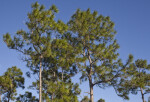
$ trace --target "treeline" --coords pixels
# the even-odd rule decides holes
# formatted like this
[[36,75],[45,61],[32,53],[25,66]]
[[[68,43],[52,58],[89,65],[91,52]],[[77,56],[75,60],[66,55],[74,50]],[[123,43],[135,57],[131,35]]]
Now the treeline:
[[[132,55],[130,54],[125,64],[119,58],[119,54],[117,50],[119,49],[119,45],[115,39],[116,31],[114,28],[114,24],[108,16],[99,15],[97,11],[91,12],[89,8],[85,11],[78,9],[72,16],[70,20],[66,24],[60,20],[55,21],[55,14],[59,12],[55,5],[52,5],[49,9],[45,9],[44,5],[40,5],[36,2],[37,3],[32,4],[32,11],[28,15],[28,19],[26,23],[29,31],[18,30],[16,34],[12,36],[8,33],[3,35],[3,39],[6,44],[8,48],[13,49],[25,55],[23,59],[26,63],[27,67],[32,71],[26,73],[28,77],[31,77],[38,74],[38,80],[32,83],[31,87],[29,88],[37,90],[39,94],[39,98],[34,97],[31,92],[27,92],[23,95],[19,95],[19,97],[16,97],[17,93],[16,89],[20,87],[24,89],[24,79],[21,70],[15,66],[7,70],[0,78],[0,96],[4,96],[0,100],[4,102],[16,101],[17,102],[77,102],[79,101],[77,96],[80,95],[81,90],[78,83],[73,83],[71,79],[74,76],[78,73],[81,73],[80,82],[89,81],[90,96],[90,100],[88,97],[84,97],[80,102],[94,102],[94,98],[93,91],[94,86],[101,88],[113,87],[116,91],[117,95],[125,99],[129,99],[129,95],[130,93],[134,94],[141,93],[141,99],[145,102],[144,95],[150,92],[150,76],[149,69],[150,71],[150,66],[147,62],[147,60],[141,59],[134,60]],[[97,102],[105,102],[105,100],[101,99]]]

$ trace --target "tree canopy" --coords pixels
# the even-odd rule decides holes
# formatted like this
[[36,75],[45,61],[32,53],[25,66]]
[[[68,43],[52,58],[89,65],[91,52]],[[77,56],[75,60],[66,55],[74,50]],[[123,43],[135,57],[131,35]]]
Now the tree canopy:
[[[13,49],[23,54],[22,60],[26,62],[26,66],[31,70],[25,74],[29,77],[32,77],[37,74],[37,80],[32,82],[32,85],[29,86],[29,90],[33,89],[36,90],[39,95],[39,98],[36,98],[31,92],[27,91],[23,94],[17,97],[17,88],[25,88],[24,84],[24,80],[23,73],[20,69],[15,66],[8,68],[6,72],[0,77],[0,101],[9,102],[11,101],[22,102],[79,102],[78,96],[80,95],[81,91],[79,87],[79,83],[76,83],[71,79],[80,72],[80,82],[89,81],[90,99],[86,95],[80,102],[94,102],[94,94],[93,90],[94,86],[98,86],[100,88],[113,87],[118,95],[125,99],[129,99],[129,93],[136,94],[140,91],[142,98],[143,102],[145,102],[144,95],[150,93],[150,66],[147,62],[147,60],[140,59],[134,60],[132,55],[130,54],[125,64],[120,57],[118,50],[120,47],[115,37],[117,33],[116,32],[115,25],[109,16],[105,16],[100,14],[96,11],[91,12],[90,7],[86,10],[77,9],[75,13],[72,15],[70,20],[66,23],[54,17],[59,11],[55,5],[50,6],[49,9],[45,9],[45,6],[36,2],[31,5],[31,12],[27,13],[28,18],[26,22],[27,30],[22,29],[17,31],[13,37],[11,34],[7,33],[3,35],[3,39],[9,49]],[[105,102],[105,99],[100,99],[96,102]]]
[[76,9],[78,10],[73,15],[68,23],[69,29],[67,34],[66,35],[66,39],[67,37],[69,43],[74,47],[76,52],[77,52],[76,63],[82,75],[80,78],[81,81],[89,81],[90,91],[90,101],[92,102],[94,101],[93,96],[93,88],[95,85],[100,86],[98,87],[103,88],[107,86],[113,86],[113,82],[114,84],[120,73],[125,67],[127,65],[132,61],[130,55],[128,60],[129,61],[125,64],[122,63],[121,59],[118,59],[119,54],[117,51],[119,47],[119,46],[116,39],[115,38],[116,32],[114,28],[114,22],[112,22],[109,16],[98,15],[97,11],[92,12],[90,11],[92,10],[88,9],[85,11],[81,11],[80,9]]
[[124,72],[124,76],[123,74],[119,84],[118,89],[118,90],[120,94],[121,95],[128,99],[130,98],[128,96],[130,92],[133,94],[137,94],[138,92],[139,91],[140,91],[142,98],[143,102],[145,102],[144,95],[150,93],[150,84],[149,79],[150,81],[150,76],[149,72],[150,70],[150,66],[147,62],[147,60],[139,59],[138,58],[135,62],[130,64],[128,68],[127,67],[125,71]]
[[13,101],[17,98],[15,97],[17,94],[17,88],[24,88],[24,77],[22,76],[23,74],[21,70],[15,66],[11,67],[13,68],[8,68],[6,72],[5,72],[3,76],[0,76],[0,91],[1,95],[2,95],[4,96],[2,100],[5,102],[5,101],[9,102],[11,100]]

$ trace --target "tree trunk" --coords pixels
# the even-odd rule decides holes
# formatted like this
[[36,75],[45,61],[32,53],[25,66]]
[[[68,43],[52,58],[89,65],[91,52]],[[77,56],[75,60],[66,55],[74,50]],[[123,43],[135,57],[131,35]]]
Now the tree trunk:
[[62,70],[62,82],[63,80],[63,68]]
[[42,102],[42,56],[40,56],[40,65],[39,78],[39,102]]
[[0,96],[0,102],[2,102],[1,99],[1,93]]
[[89,81],[90,87],[90,102],[94,102],[93,91],[93,84],[90,82]]
[[88,73],[89,77],[88,75],[89,79],[90,92],[90,102],[94,102],[93,91],[93,86],[94,86],[92,82],[92,60],[90,56],[90,52],[88,50],[88,58],[90,65],[90,71]]
[[93,88],[94,84],[93,86],[91,75],[89,75],[89,80],[90,92],[90,102],[94,102],[93,92]]
[[143,90],[144,89],[140,88],[141,93],[143,102],[145,102],[144,97]]

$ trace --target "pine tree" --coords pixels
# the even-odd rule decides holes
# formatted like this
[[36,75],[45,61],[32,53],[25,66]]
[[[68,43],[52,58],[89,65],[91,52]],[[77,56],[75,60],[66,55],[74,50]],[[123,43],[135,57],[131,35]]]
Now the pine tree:
[[21,94],[17,97],[16,102],[39,102],[39,100],[34,96],[32,96],[32,93],[27,91],[26,90],[25,94],[21,95]]
[[10,102],[10,100],[14,100],[16,99],[15,96],[17,95],[16,90],[18,88],[24,88],[24,77],[22,76],[23,74],[21,70],[15,66],[11,67],[13,68],[8,68],[6,72],[5,72],[3,76],[0,77],[0,82],[1,80],[0,86],[0,90],[2,93],[4,97],[3,96],[3,101],[5,101]]
[[[44,79],[43,84],[44,82],[43,89],[43,93],[42,91],[43,96],[43,98],[42,96],[43,101],[50,102],[72,102],[70,101],[74,102],[78,102],[77,94],[78,96],[80,93],[79,85],[77,84],[72,83],[71,81],[67,82],[55,81],[55,83],[52,81],[45,81]],[[29,87],[31,88],[35,88],[34,89],[38,88],[37,83],[39,83],[39,81],[35,82],[33,82],[33,85]]]
[[1,96],[6,93],[9,88],[9,87],[12,83],[11,79],[9,77],[5,76],[0,76],[0,102],[2,102],[2,97]]
[[[73,101],[77,102],[77,95],[80,94],[80,89],[78,88],[78,84],[73,84],[71,81],[71,77],[75,75],[77,72],[77,70],[75,64],[75,59],[74,48],[68,43],[66,39],[63,38],[63,34],[61,37],[61,35],[56,37],[58,38],[52,41],[51,49],[52,48],[51,52],[53,55],[53,57],[49,57],[44,59],[43,63],[45,68],[42,74],[43,74],[43,79],[44,83],[43,87],[45,91],[44,93],[48,94],[49,95],[45,95],[49,97],[48,99],[50,99],[55,102],[56,100],[59,101],[67,102],[75,100]],[[63,92],[59,89],[65,89]]]
[[89,100],[88,96],[84,96],[84,98],[80,101],[83,102],[90,102],[90,98]]
[[[77,84],[72,83],[70,78],[66,77],[66,75],[64,75],[64,79],[62,82],[62,78],[60,73],[55,72],[55,76],[53,76],[54,71],[46,70],[48,71],[43,70],[43,88],[42,86],[43,90],[43,101],[52,102],[70,102],[70,101],[74,102],[78,102],[77,94],[78,96],[80,93],[79,85]],[[38,89],[39,86],[38,85],[39,81],[37,79],[37,82],[33,82],[32,86],[29,87],[33,89]]]
[[23,60],[27,61],[27,66],[35,73],[33,74],[39,73],[39,102],[42,102],[42,79],[43,61],[44,57],[48,57],[52,56],[51,51],[51,43],[52,39],[59,35],[61,32],[61,34],[68,29],[67,28],[67,27],[62,21],[58,20],[57,22],[54,20],[55,16],[54,16],[58,11],[58,10],[55,5],[53,5],[47,10],[46,11],[44,5],[39,5],[37,2],[32,5],[32,12],[28,13],[28,21],[26,22],[27,28],[28,26],[29,31],[20,30],[18,31],[17,32],[13,39],[11,37],[8,33],[3,36],[3,38],[7,45],[10,49],[14,49],[24,54],[25,55],[27,55],[25,59]]
[[150,65],[147,64],[147,60],[139,59],[134,62],[135,63],[130,64],[130,66],[124,71],[124,75],[122,77],[120,81],[120,83],[118,87],[118,91],[119,91],[121,96],[123,96],[127,99],[129,99],[128,95],[131,91],[132,94],[137,94],[139,90],[139,93],[140,91],[142,97],[142,101],[145,102],[144,95],[150,93],[150,73],[149,75],[150,69]]
[[126,65],[128,65],[131,60],[132,57],[130,55],[129,59],[125,65],[124,66],[120,59],[118,59],[119,53],[116,52],[119,47],[115,38],[116,32],[114,29],[114,24],[110,19],[110,17],[105,17],[101,15],[98,15],[97,11],[93,11],[95,12],[91,13],[90,9],[89,9],[85,11],[81,11],[79,8],[68,23],[69,29],[68,33],[65,34],[66,39],[68,39],[68,41],[74,48],[75,53],[79,55],[76,56],[76,63],[79,69],[82,73],[82,76],[80,77],[81,81],[85,81],[87,80],[89,81],[90,93],[90,102],[94,102],[93,93],[93,87],[96,85],[100,87],[101,88],[115,84],[117,79],[119,76],[120,72],[124,69]]
[[[63,36],[59,39],[57,39],[53,40],[52,45],[52,52],[54,57],[53,61],[56,61],[52,63],[55,67],[55,71],[56,69],[58,74],[57,76],[61,77],[58,79],[61,79],[61,81],[65,81],[65,80],[69,79],[77,73],[77,70],[75,66],[75,54],[73,49],[74,49],[67,41],[67,40],[63,38]],[[47,62],[49,63],[52,61]]]
[[96,102],[105,102],[105,100],[104,99],[100,99]]

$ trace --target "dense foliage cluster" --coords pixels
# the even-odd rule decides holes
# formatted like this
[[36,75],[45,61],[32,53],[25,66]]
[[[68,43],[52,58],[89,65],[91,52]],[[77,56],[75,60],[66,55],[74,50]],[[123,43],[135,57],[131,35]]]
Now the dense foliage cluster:
[[[28,20],[26,24],[28,28],[28,31],[18,30],[14,37],[8,33],[3,36],[4,41],[10,49],[14,49],[20,52],[24,55],[23,62],[24,60],[31,71],[26,73],[28,77],[32,77],[34,75],[38,74],[38,80],[32,83],[28,88],[36,90],[39,94],[39,98],[34,97],[31,92],[26,92],[22,95],[20,94],[17,98],[17,88],[24,88],[24,79],[22,75],[23,74],[21,70],[15,66],[7,70],[4,75],[0,76],[0,101],[8,102],[12,101],[21,102],[79,102],[78,97],[80,94],[81,90],[78,83],[73,83],[72,78],[74,76],[78,73],[81,73],[80,82],[89,81],[90,97],[86,96],[80,102],[94,102],[93,88],[97,86],[101,88],[112,87],[115,89],[117,94],[121,97],[125,99],[129,99],[130,92],[135,94],[140,90],[143,102],[145,102],[144,95],[150,93],[150,66],[146,60],[139,59],[134,62],[133,56],[130,54],[125,64],[119,58],[119,53],[116,51],[119,49],[119,45],[115,39],[116,31],[114,28],[114,22],[107,16],[99,15],[97,11],[91,12],[89,8],[85,11],[78,9],[73,15],[66,25],[62,20],[55,20],[55,15],[58,11],[57,7],[53,4],[49,9],[45,9],[44,5],[40,5],[36,2],[37,3],[32,4],[32,11],[28,15]],[[96,102],[105,102],[105,99],[100,99]]]

